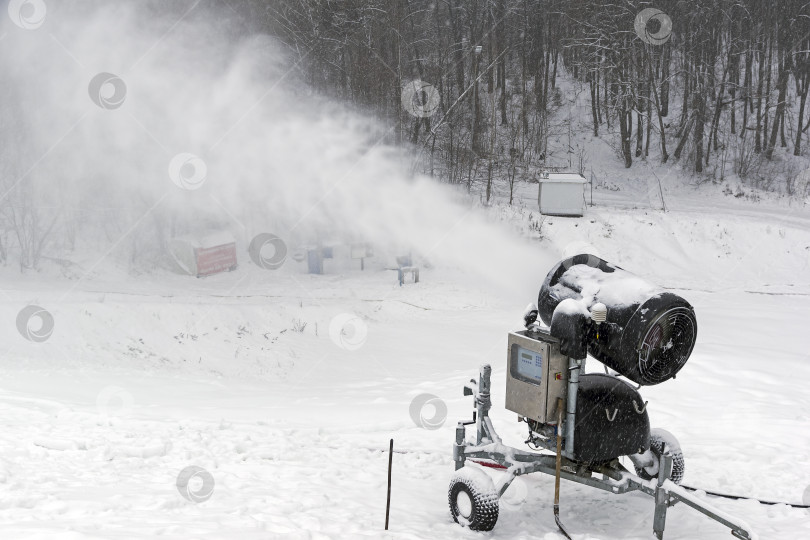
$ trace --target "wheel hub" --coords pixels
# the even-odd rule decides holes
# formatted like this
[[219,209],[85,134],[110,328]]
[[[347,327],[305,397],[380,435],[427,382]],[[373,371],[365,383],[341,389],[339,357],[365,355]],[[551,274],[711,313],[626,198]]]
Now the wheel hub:
[[466,519],[470,519],[472,515],[472,502],[468,494],[464,491],[459,491],[459,492],[456,498],[456,505],[459,511],[459,515]]

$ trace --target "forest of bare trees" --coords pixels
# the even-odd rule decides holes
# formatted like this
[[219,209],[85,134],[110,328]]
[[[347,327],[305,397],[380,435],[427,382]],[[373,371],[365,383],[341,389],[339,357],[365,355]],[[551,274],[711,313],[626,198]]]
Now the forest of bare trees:
[[[166,159],[151,152],[164,133],[180,132],[177,152],[192,146],[200,126],[215,125],[216,112],[223,104],[236,108],[237,124],[279,96],[268,97],[280,77],[268,65],[256,97],[251,95],[251,80],[221,58],[256,34],[271,35],[272,58],[281,57],[284,84],[298,78],[315,92],[383,121],[381,141],[405,148],[412,169],[463,189],[489,204],[496,192],[511,204],[516,182],[536,180],[540,169],[558,167],[583,172],[594,167],[587,154],[595,137],[613,149],[616,163],[631,169],[655,163],[687,170],[699,182],[734,176],[752,187],[806,196],[810,174],[807,158],[810,133],[810,0],[684,0],[653,3],[636,0],[249,0],[234,2],[132,2],[155,37],[114,41],[118,51],[155,62],[148,70],[143,62],[133,74],[118,73],[138,99],[106,117],[96,117],[85,86],[99,70],[126,68],[94,44],[80,53],[80,44],[93,32],[125,24],[124,10],[109,3],[71,0],[50,11],[43,31],[27,30],[8,21],[7,50],[18,47],[29,56],[7,53],[0,97],[0,264],[18,258],[20,269],[37,268],[46,251],[70,253],[92,219],[104,233],[101,244],[132,227],[126,216],[146,216],[155,233],[131,234],[132,260],[155,238],[160,245],[176,232],[165,225],[178,219],[174,206],[161,207],[134,182],[124,182],[125,172],[143,178],[165,177]],[[149,101],[145,96],[174,94],[191,76],[204,114],[184,112],[182,99],[171,108],[166,99]],[[196,60],[166,73],[158,55],[169,52]],[[168,122],[147,127],[132,111],[139,107]],[[132,164],[112,176],[104,159]],[[134,134],[144,137],[145,147],[132,159]],[[228,97],[231,76],[246,97]],[[259,142],[267,133],[261,125],[244,141]],[[68,91],[52,82],[69,73]],[[98,136],[94,129],[108,129],[120,138]],[[104,12],[101,23],[88,23],[94,11]],[[205,28],[209,23],[220,33],[218,43]],[[262,167],[242,167],[241,174],[257,174]],[[68,157],[80,163],[72,168],[61,164]],[[230,135],[216,131],[215,142]],[[108,176],[123,185],[114,190]],[[97,182],[101,189],[79,188]],[[168,141],[157,148],[167,154]],[[89,156],[69,150],[71,144]],[[168,90],[152,84],[163,80]]]
[[[290,47],[306,74],[307,82],[320,92],[343,99],[392,122],[395,139],[412,143],[419,151],[421,169],[454,185],[484,181],[488,198],[493,174],[513,181],[515,172],[531,170],[531,165],[555,165],[548,141],[553,110],[560,102],[559,82],[564,73],[589,92],[593,135],[610,138],[626,168],[647,155],[662,162],[683,161],[698,174],[713,163],[728,161],[743,180],[757,161],[772,160],[778,146],[797,156],[802,155],[810,125],[807,97],[810,86],[810,3],[806,0],[685,0],[655,4],[633,0],[604,1],[530,0],[316,0],[276,1],[254,0],[241,6],[259,30],[272,32]],[[413,82],[428,86],[414,97],[425,105],[434,98],[437,109],[409,115],[401,103],[402,89]]]

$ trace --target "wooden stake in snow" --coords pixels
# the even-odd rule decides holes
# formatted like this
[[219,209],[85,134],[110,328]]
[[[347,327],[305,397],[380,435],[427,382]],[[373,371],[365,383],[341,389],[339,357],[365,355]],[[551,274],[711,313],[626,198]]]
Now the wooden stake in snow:
[[389,450],[388,475],[387,498],[386,509],[385,526],[385,530],[388,530],[391,493],[392,467],[393,445],[394,442],[392,438],[390,441]]

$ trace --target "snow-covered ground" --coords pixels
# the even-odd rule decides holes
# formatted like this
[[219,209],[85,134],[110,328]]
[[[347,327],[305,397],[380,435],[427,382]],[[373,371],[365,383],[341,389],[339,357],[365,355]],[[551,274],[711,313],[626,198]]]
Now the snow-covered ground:
[[[506,332],[519,328],[524,307],[534,300],[549,267],[565,256],[588,251],[684,296],[696,307],[699,329],[695,353],[675,381],[642,390],[653,425],[674,432],[685,450],[687,486],[796,504],[810,498],[810,357],[805,341],[810,313],[810,206],[804,201],[760,194],[758,203],[732,174],[720,184],[699,183],[680,164],[656,165],[656,153],[624,170],[608,143],[616,137],[592,138],[586,94],[561,81],[567,136],[552,136],[547,151],[556,163],[582,155],[594,177],[593,205],[582,219],[542,217],[536,211],[536,184],[518,184],[516,204],[481,209],[460,205],[432,180],[410,178],[408,157],[381,144],[392,130],[311,94],[272,38],[252,36],[242,41],[224,18],[183,21],[138,12],[140,3],[101,2],[78,9],[52,2],[46,26],[38,33],[0,23],[0,37],[9,53],[2,58],[14,113],[4,125],[10,164],[3,177],[23,212],[17,235],[50,224],[54,207],[67,212],[49,239],[39,269],[20,274],[13,240],[0,273],[0,539],[380,539],[560,539],[552,516],[553,478],[536,475],[517,479],[501,501],[501,518],[492,533],[473,533],[452,522],[446,500],[455,422],[471,417],[472,405],[461,389],[484,362],[493,365],[493,420],[507,444],[522,447],[526,428],[504,409]],[[561,516],[576,540],[650,538],[653,500],[640,494],[617,496],[563,482]],[[291,256],[279,271],[264,270],[249,262],[246,245],[257,232],[289,233],[288,242],[315,243],[325,230],[337,237],[373,241],[376,254],[360,272],[355,261],[328,260],[325,275],[311,276]],[[238,238],[239,268],[199,280],[150,266],[162,256],[162,239],[220,223]],[[810,511],[790,507],[712,498],[713,505],[750,523],[763,539],[810,539]],[[666,539],[728,538],[728,530],[680,504],[669,512]],[[113,107],[101,107],[87,85],[111,69],[130,89]],[[186,192],[166,168],[197,154],[206,184]],[[413,247],[422,280],[399,287],[391,259]],[[390,531],[384,532],[388,447],[395,440]],[[505,200],[504,180],[495,178],[495,201]]]
[[[686,297],[697,309],[699,328],[695,353],[676,380],[642,390],[654,426],[665,427],[680,439],[688,463],[685,484],[716,491],[799,504],[810,481],[810,357],[806,344],[810,296],[810,211],[784,203],[736,201],[708,189],[671,191],[668,213],[622,203],[630,188],[617,191],[597,189],[596,204],[582,219],[545,218],[541,240],[528,245],[546,266],[536,268],[534,281],[508,288],[479,279],[473,259],[468,268],[422,267],[420,284],[397,285],[395,272],[376,268],[312,277],[291,261],[282,272],[262,271],[245,260],[235,272],[199,280],[168,274],[131,277],[106,268],[78,281],[34,275],[23,277],[6,267],[0,307],[3,353],[0,357],[0,537],[5,538],[81,539],[166,538],[320,539],[324,538],[495,539],[560,539],[552,515],[553,478],[537,475],[516,480],[502,501],[500,521],[492,533],[473,533],[452,522],[446,501],[455,421],[470,418],[472,403],[460,390],[483,362],[493,364],[495,425],[508,443],[521,447],[525,426],[503,409],[506,332],[520,327],[522,308],[533,300],[549,266],[563,255],[591,245],[602,257]],[[617,496],[563,482],[562,516],[576,540],[650,538],[653,501],[644,495]],[[810,513],[806,510],[711,498],[714,505],[749,522],[764,540],[810,538]],[[728,538],[725,528],[680,505],[669,511],[667,539]],[[42,343],[23,339],[15,323],[20,308],[38,304],[54,315],[54,333]],[[176,486],[179,473],[191,465],[203,468],[215,482],[209,499],[197,503],[184,499]],[[390,532],[383,531],[388,439],[395,439]],[[437,429],[420,428],[411,416],[411,403],[424,393],[438,397],[420,411],[427,426],[439,414]],[[504,211],[511,226],[525,225],[536,185],[520,187],[526,211]],[[191,481],[192,491],[209,488],[198,478]]]

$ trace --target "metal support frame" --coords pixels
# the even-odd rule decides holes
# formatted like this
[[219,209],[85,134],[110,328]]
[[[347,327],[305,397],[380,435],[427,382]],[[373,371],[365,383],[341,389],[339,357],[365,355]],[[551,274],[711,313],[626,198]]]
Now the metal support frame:
[[653,531],[658,540],[662,540],[665,527],[667,510],[669,502],[669,493],[663,488],[665,480],[671,476],[673,461],[671,456],[667,455],[662,455],[659,464],[659,471],[656,483],[654,496],[655,500],[655,506],[653,524]]
[[[668,479],[671,473],[673,464],[671,455],[662,455],[659,465],[658,479],[646,481],[631,473],[619,463],[617,459],[606,465],[595,466],[574,461],[567,456],[562,458],[561,478],[616,494],[638,491],[653,497],[655,501],[653,521],[653,531],[656,538],[662,540],[666,522],[667,508],[681,502],[729,528],[732,535],[741,540],[757,540],[757,536],[745,522],[727,515],[691,494]],[[504,445],[496,432],[488,413],[491,407],[491,367],[485,364],[480,370],[478,382],[472,380],[464,386],[464,394],[474,396],[476,410],[471,421],[457,423],[453,457],[456,470],[463,468],[467,459],[506,470],[495,486],[500,498],[517,476],[538,472],[555,476],[555,456],[522,450]],[[476,424],[476,443],[472,444],[466,441],[466,425]],[[566,432],[573,429],[574,418],[571,424],[566,427]],[[571,374],[580,372],[578,364]]]

